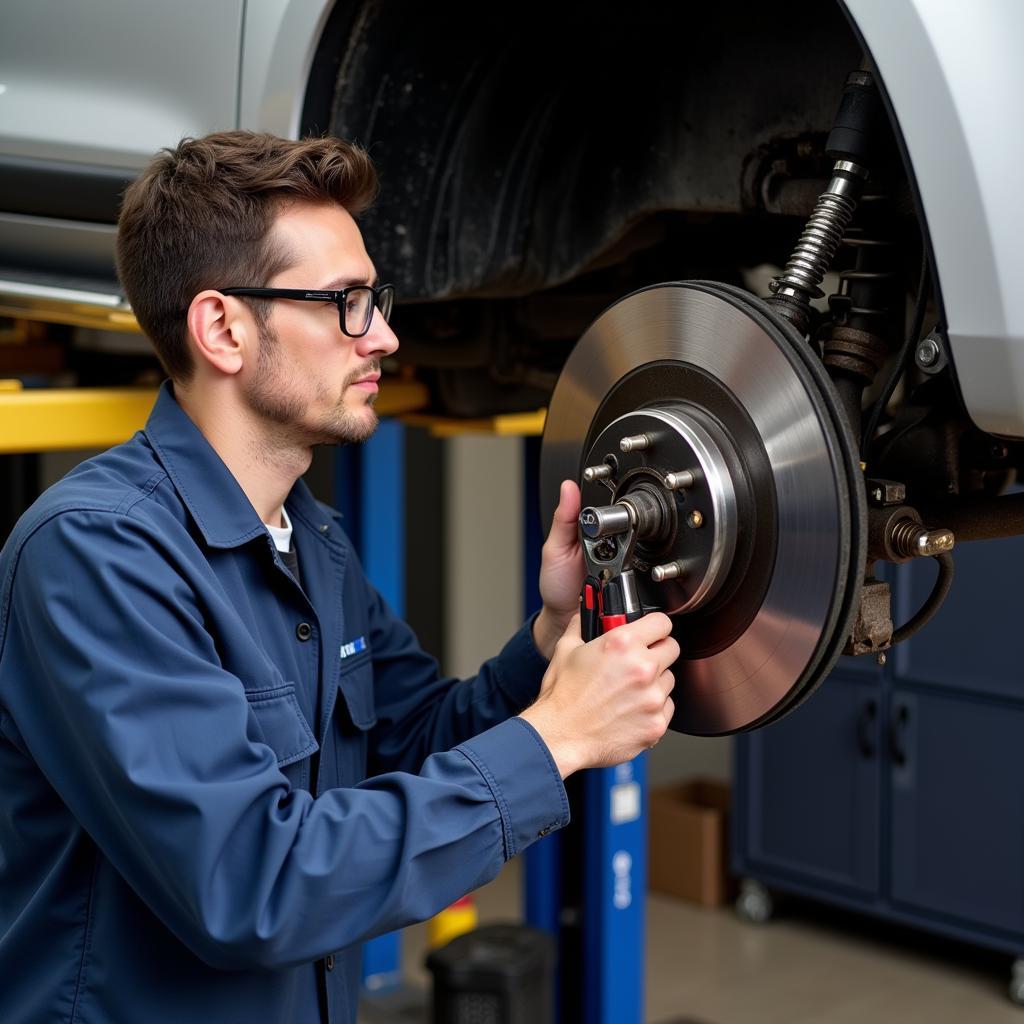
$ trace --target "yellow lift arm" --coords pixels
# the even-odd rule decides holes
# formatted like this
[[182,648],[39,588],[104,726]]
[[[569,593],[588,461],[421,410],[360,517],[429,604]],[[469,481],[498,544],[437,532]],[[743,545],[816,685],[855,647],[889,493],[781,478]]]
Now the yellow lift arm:
[[[156,390],[149,388],[23,388],[17,380],[0,381],[0,454],[27,453],[44,451],[106,448],[126,440],[143,427],[156,397]],[[399,415],[424,406],[428,397],[426,388],[417,381],[389,380],[384,383],[376,407],[381,415]]]

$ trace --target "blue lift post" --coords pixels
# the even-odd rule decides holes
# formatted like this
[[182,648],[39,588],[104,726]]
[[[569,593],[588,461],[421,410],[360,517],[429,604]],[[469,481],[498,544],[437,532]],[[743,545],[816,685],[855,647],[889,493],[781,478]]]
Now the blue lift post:
[[[403,615],[405,600],[405,530],[404,526],[405,444],[404,428],[398,421],[384,419],[374,434],[365,444],[340,448],[337,453],[335,481],[335,504],[345,517],[344,526],[357,549],[368,576],[397,615]],[[364,946],[363,983],[368,990],[379,992],[397,988],[401,981],[400,933],[394,932],[372,940]]]
[[[583,828],[582,866],[565,864],[568,845],[559,833],[533,845],[526,853],[524,897],[524,913],[528,923],[562,939],[561,921],[564,901],[563,872],[583,870],[581,990],[575,993],[559,993],[558,1005],[569,1008],[573,1020],[560,1019],[558,1024],[641,1024],[644,1017],[645,913],[647,881],[646,754],[632,761],[614,768],[589,770],[584,778],[582,807],[573,809],[583,820],[576,825]],[[538,517],[540,439],[530,438],[524,442],[525,611],[528,616],[539,608],[540,600],[536,587],[544,533]]]
[[647,840],[646,831],[646,754],[614,768],[590,770],[585,778],[584,821],[584,965],[584,1024],[642,1024],[644,1011],[645,916]]

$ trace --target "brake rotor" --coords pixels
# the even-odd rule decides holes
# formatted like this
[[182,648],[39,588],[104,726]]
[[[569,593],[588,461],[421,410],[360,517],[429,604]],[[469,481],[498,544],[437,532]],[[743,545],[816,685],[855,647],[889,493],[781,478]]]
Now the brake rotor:
[[720,735],[764,725],[799,705],[833,667],[848,637],[857,608],[866,552],[866,510],[858,455],[832,383],[808,343],[763,302],[733,287],[703,281],[656,285],[628,295],[605,311],[580,339],[564,367],[549,405],[541,458],[541,501],[549,519],[563,478],[579,481],[584,505],[607,506],[625,497],[659,503],[659,530],[637,544],[633,564],[644,609],[661,609],[672,616],[681,654],[676,666],[674,730],[699,735]]

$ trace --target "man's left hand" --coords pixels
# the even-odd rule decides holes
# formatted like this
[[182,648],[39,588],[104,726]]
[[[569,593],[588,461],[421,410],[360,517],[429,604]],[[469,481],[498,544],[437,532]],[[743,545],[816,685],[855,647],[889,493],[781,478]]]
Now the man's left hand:
[[585,572],[585,563],[578,535],[578,519],[581,501],[579,488],[576,483],[566,479],[561,485],[559,499],[547,540],[543,546],[539,585],[543,606],[533,626],[533,636],[539,651],[550,660],[556,643],[579,608],[579,596]]

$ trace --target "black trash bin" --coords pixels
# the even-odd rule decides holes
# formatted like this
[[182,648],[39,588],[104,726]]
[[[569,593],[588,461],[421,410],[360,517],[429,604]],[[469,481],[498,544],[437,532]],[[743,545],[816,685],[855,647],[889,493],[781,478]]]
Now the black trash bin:
[[433,976],[433,1024],[553,1024],[553,991],[554,945],[547,933],[521,925],[489,925],[463,934],[427,956],[427,965]]

